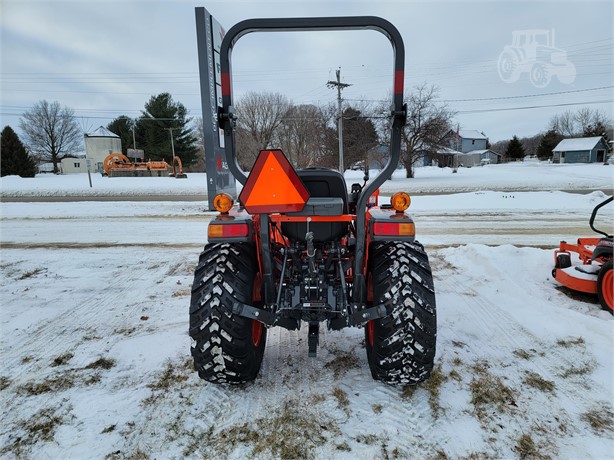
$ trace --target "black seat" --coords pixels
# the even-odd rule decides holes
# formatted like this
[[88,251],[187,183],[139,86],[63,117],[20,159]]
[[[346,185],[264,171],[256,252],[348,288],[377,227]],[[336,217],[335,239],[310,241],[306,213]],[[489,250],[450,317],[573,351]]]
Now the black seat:
[[[324,168],[310,168],[308,169],[298,170],[297,173],[310,194],[310,198],[341,198],[343,205],[340,213],[345,215],[348,211],[348,200],[346,184],[345,180],[342,174],[335,170]],[[345,222],[321,222],[317,223],[310,223],[309,228],[314,234],[314,241],[319,242],[334,240],[338,240],[346,234],[348,230],[348,224]],[[282,233],[294,241],[304,241],[307,230],[307,223],[282,223]],[[302,213],[289,213],[289,215],[310,215],[307,208]],[[318,215],[316,210],[313,215]]]

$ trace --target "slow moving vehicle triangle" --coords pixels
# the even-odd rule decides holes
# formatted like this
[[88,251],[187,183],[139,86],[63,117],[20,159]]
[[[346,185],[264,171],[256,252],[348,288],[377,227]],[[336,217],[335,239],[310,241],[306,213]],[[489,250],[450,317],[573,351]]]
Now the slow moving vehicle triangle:
[[259,154],[239,197],[246,210],[251,213],[294,212],[301,211],[309,197],[309,193],[293,168],[281,150],[263,150]]

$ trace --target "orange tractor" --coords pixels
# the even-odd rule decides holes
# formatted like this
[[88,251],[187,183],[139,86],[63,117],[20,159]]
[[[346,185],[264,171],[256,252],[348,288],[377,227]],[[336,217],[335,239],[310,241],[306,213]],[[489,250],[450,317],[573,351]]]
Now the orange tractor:
[[[208,241],[195,270],[190,309],[191,355],[200,378],[217,383],[240,383],[256,379],[263,359],[268,329],[276,326],[295,331],[306,323],[309,355],[316,356],[321,323],[331,330],[358,327],[364,329],[366,354],[372,377],[390,384],[413,384],[427,379],[432,371],[436,345],[436,302],[432,274],[427,254],[415,237],[415,224],[406,211],[412,201],[404,191],[394,194],[389,204],[378,204],[378,188],[394,173],[400,158],[402,129],[406,121],[408,107],[403,102],[404,72],[404,45],[398,30],[388,21],[375,17],[332,17],[328,18],[256,19],[242,21],[230,29],[222,39],[220,56],[222,105],[216,114],[224,133],[224,147],[230,172],[244,186],[236,204],[230,194],[218,194],[213,201],[219,213],[208,226]],[[349,193],[342,172],[324,168],[294,169],[281,150],[262,150],[247,177],[236,162],[234,130],[237,117],[232,102],[230,55],[235,42],[247,33],[260,31],[378,30],[391,41],[394,52],[394,67],[389,160],[378,176],[362,184],[353,184]],[[203,111],[212,109],[203,103]]]
[[111,153],[103,160],[103,168],[107,176],[112,177],[135,177],[158,176],[167,175],[177,178],[187,178],[187,176],[183,171],[181,159],[177,156],[174,156],[172,168],[172,172],[168,173],[171,167],[165,160],[157,161],[138,162],[132,163],[128,157],[120,153]]
[[555,267],[551,272],[556,281],[568,288],[580,292],[597,295],[602,308],[614,314],[614,278],[613,261],[614,247],[613,236],[596,228],[594,224],[595,218],[599,209],[613,201],[614,197],[610,197],[594,208],[589,223],[590,227],[597,233],[602,234],[604,238],[579,238],[576,244],[570,244],[562,240],[559,247],[554,254]]

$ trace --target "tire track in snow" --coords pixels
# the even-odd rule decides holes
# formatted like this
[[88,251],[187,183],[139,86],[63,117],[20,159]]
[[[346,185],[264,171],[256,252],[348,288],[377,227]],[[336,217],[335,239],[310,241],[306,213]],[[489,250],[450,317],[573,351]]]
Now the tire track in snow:
[[[110,284],[107,290],[94,293],[103,295],[95,295],[91,299],[68,308],[51,319],[22,332],[23,339],[17,353],[7,353],[8,357],[4,367],[12,370],[12,378],[16,384],[36,378],[40,374],[47,374],[53,359],[65,353],[75,351],[87,340],[87,348],[99,353],[82,357],[76,356],[70,360],[69,368],[81,367],[95,360],[105,349],[109,349],[125,336],[120,333],[129,318],[139,318],[141,306],[138,302],[131,302],[126,305],[127,294],[142,288],[141,271],[132,268],[142,266],[149,262],[153,263],[154,277],[159,278],[168,270],[168,266],[149,256],[140,259],[129,266],[118,267],[112,274],[111,280],[100,280],[107,281],[121,279],[121,283]],[[31,356],[36,358],[26,363],[22,361],[25,356]],[[92,340],[85,339],[84,334],[95,334]]]

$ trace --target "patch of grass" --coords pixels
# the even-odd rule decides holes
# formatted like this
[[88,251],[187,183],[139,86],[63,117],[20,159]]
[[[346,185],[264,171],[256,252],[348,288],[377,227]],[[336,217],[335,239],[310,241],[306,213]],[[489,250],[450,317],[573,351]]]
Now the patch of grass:
[[463,363],[462,359],[458,356],[456,356],[452,359],[451,363],[455,366],[461,366]]
[[355,437],[356,442],[363,444],[371,445],[375,444],[379,440],[379,436],[375,434],[361,434]]
[[324,368],[332,370],[335,378],[338,378],[346,373],[351,369],[360,368],[360,362],[354,353],[344,352],[338,352],[336,357],[324,365]]
[[419,385],[426,389],[429,395],[429,404],[436,419],[441,411],[440,400],[440,390],[442,385],[449,378],[443,373],[441,364],[434,367],[428,379]]
[[[150,389],[155,390],[165,391],[188,380],[189,376],[185,372],[189,369],[188,364],[191,366],[191,362],[187,361],[182,365],[177,365],[170,361],[167,361],[166,367],[155,382],[147,385]],[[153,403],[156,398],[154,394],[144,401],[147,404]]]
[[538,374],[534,372],[527,372],[524,379],[524,383],[532,387],[544,392],[553,392],[555,389],[555,383],[551,381],[547,380],[543,378]]
[[350,411],[349,407],[350,401],[346,392],[339,387],[335,387],[332,392],[332,395],[337,399],[338,403],[338,407],[343,410],[349,415]]
[[581,419],[586,422],[588,422],[594,432],[598,433],[608,433],[612,431],[614,426],[614,414],[610,408],[604,407],[605,408],[595,409],[586,412],[581,415]]
[[529,360],[533,357],[533,353],[523,349],[518,349],[513,351],[513,354],[524,360]]
[[0,449],[0,455],[4,455],[10,452],[14,454],[18,458],[28,458],[27,454],[24,450],[25,447],[33,445],[39,442],[47,442],[53,440],[58,426],[64,422],[63,418],[59,416],[53,408],[44,408],[26,420],[22,420],[17,423],[17,433],[13,433],[9,439],[10,441]]
[[84,369],[95,369],[108,370],[114,367],[116,363],[117,362],[113,359],[103,358],[99,358],[99,359],[91,363],[84,367]]
[[464,342],[460,341],[457,341],[453,340],[451,344],[457,348],[465,348],[467,346]]
[[595,364],[589,361],[587,361],[578,366],[571,366],[563,371],[560,376],[564,378],[568,378],[574,376],[582,376],[590,373],[593,371]]
[[34,359],[32,356],[25,356],[21,359],[21,363],[24,364],[26,364],[30,362]]
[[194,440],[184,451],[185,455],[201,454],[207,458],[214,451],[217,457],[227,457],[230,452],[241,444],[251,446],[252,450],[248,458],[256,457],[290,459],[309,459],[314,458],[314,449],[329,442],[329,435],[332,437],[340,435],[336,421],[315,411],[312,406],[303,404],[296,400],[289,400],[282,407],[268,410],[266,416],[253,421],[225,428],[216,434],[212,427],[205,433],[191,435]]
[[352,450],[351,447],[346,443],[348,442],[344,442],[341,444],[337,444],[336,446],[336,450],[344,452],[349,452]]
[[411,399],[416,391],[421,386],[417,385],[407,385],[405,386],[404,386],[402,391],[401,396],[404,399]]
[[383,406],[380,404],[373,404],[372,407],[373,412],[376,414],[381,414],[383,409]]
[[36,276],[41,273],[47,270],[43,268],[37,268],[35,269],[24,273],[17,279],[19,280],[23,280]]
[[560,346],[566,348],[570,348],[574,346],[578,346],[583,345],[585,344],[585,340],[581,337],[576,337],[578,338],[562,339],[557,341],[556,343]]
[[471,398],[471,402],[474,407],[476,416],[482,421],[486,418],[488,408],[494,409],[500,413],[509,411],[511,406],[515,406],[514,391],[502,381],[500,377],[494,376],[487,372],[485,372],[472,380],[470,384]]
[[104,428],[101,432],[101,434],[111,433],[112,432],[116,429],[116,425],[114,424]]
[[550,457],[546,455],[542,452],[540,450],[533,440],[531,436],[527,434],[522,434],[517,441],[516,445],[514,449],[518,455],[520,459],[530,459],[534,460],[543,459],[549,459]]
[[66,390],[72,388],[75,384],[76,379],[74,373],[68,373],[63,375],[47,379],[40,383],[28,382],[17,389],[17,393],[33,396],[48,393],[53,393]]
[[191,295],[191,289],[187,288],[185,289],[183,289],[173,292],[172,297],[174,298],[179,297],[183,297]]
[[4,390],[9,387],[11,383],[11,379],[6,376],[0,376],[0,391]]
[[452,370],[451,370],[448,376],[449,378],[458,382],[462,382],[462,378],[460,374],[454,369]]
[[429,455],[431,456],[426,457],[427,460],[448,460],[449,457],[447,455],[444,450],[438,449],[437,449],[434,454]]
[[56,367],[66,365],[74,356],[74,354],[69,352],[59,356],[54,359],[51,364],[51,367]]

